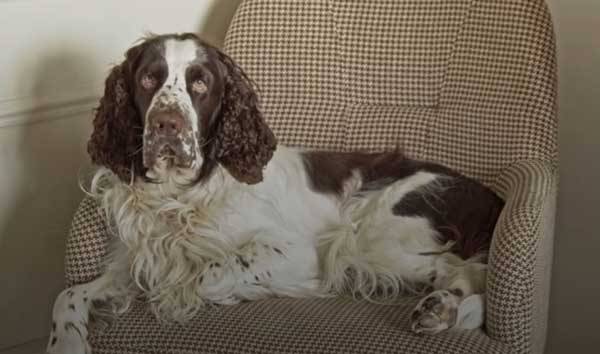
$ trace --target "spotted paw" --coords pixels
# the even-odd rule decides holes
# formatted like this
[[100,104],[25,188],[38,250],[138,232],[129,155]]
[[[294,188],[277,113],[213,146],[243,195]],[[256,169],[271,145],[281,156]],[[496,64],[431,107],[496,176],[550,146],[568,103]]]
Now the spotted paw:
[[58,296],[53,309],[53,320],[51,332],[46,351],[49,354],[86,354],[91,353],[91,349],[87,340],[87,332],[88,310],[87,306],[88,300],[85,293],[78,287],[74,287],[65,290]]
[[61,326],[62,328],[58,329],[50,336],[46,351],[47,354],[91,354],[92,352],[88,342],[85,337],[87,333],[84,327],[82,326],[69,322]]
[[430,294],[419,302],[411,315],[411,328],[414,333],[421,334],[435,334],[453,328],[456,324],[460,299],[455,295],[445,290],[439,290]]

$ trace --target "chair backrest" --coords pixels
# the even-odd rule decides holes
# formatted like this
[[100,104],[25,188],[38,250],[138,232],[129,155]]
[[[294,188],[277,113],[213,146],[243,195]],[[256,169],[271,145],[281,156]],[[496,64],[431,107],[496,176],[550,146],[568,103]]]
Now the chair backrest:
[[268,121],[282,143],[296,146],[340,150],[379,150],[401,148],[414,157],[443,163],[490,184],[501,168],[522,159],[557,160],[556,86],[554,36],[548,9],[542,0],[247,0],[239,6],[226,38],[225,50],[236,59],[261,88],[263,109]]

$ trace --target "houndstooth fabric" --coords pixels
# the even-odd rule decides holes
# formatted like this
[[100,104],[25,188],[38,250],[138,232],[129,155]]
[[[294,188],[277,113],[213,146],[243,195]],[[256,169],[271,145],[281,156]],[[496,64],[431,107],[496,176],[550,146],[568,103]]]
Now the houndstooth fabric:
[[347,298],[303,299],[279,298],[209,309],[195,318],[189,325],[161,326],[143,304],[138,304],[104,333],[94,333],[91,342],[95,354],[130,353],[143,354],[184,353],[274,353],[278,354],[293,353],[329,354],[368,353],[378,354],[393,353],[422,354],[440,353],[449,354],[497,354],[510,352],[508,347],[487,337],[482,331],[460,331],[433,336],[420,336],[412,334],[408,329],[410,312],[416,304],[416,299],[406,299],[394,305],[379,305]]
[[487,326],[489,334],[494,338],[506,343],[512,344],[516,352],[521,353],[535,352],[542,353],[544,347],[548,308],[550,268],[552,255],[553,230],[558,174],[555,167],[549,163],[537,160],[523,160],[515,163],[503,171],[494,184],[506,203],[495,229],[489,259],[490,270],[488,274],[486,294],[487,306]]
[[[339,299],[313,300],[274,299],[206,312],[187,327],[160,327],[139,303],[106,333],[93,335],[96,353],[232,352],[397,353],[494,353],[499,352],[542,353],[544,347],[557,177],[556,68],[552,25],[544,0],[246,0],[240,5],[227,35],[225,49],[260,86],[264,113],[281,142],[295,146],[339,150],[380,150],[400,148],[411,156],[443,163],[487,184],[506,200],[492,243],[487,290],[487,336],[478,331],[417,338],[407,332],[406,321],[411,299],[393,308]],[[69,283],[85,282],[98,275],[107,237],[105,226],[91,199],[85,199],[75,217],[67,249],[67,277]]]
[[543,0],[480,0],[473,2],[468,14],[463,20],[459,36],[455,39],[452,54],[449,58],[444,84],[440,94],[440,109],[438,119],[432,122],[428,131],[429,138],[426,148],[426,157],[456,168],[486,183],[493,181],[501,170],[515,161],[527,159],[537,159],[557,163],[556,75],[556,60],[553,28],[548,9]]
[[225,48],[261,87],[265,117],[281,141],[289,145],[341,150],[388,150],[401,146],[410,156],[436,161],[457,169],[489,185],[504,167],[517,160],[536,159],[555,161],[557,156],[555,103],[556,89],[554,36],[548,10],[543,0],[336,0],[293,1],[254,0],[241,3],[226,38]]
[[106,247],[108,243],[108,234],[106,224],[102,214],[98,208],[98,204],[92,197],[86,197],[80,204],[73,219],[69,235],[67,241],[65,259],[66,282],[68,286],[88,282],[100,275],[102,259],[106,253]]

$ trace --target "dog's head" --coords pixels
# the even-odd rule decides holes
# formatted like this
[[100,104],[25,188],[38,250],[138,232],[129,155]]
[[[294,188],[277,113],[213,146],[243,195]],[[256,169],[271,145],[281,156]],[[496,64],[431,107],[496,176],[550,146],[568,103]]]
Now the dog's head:
[[264,121],[258,106],[258,99],[251,82],[240,67],[235,64],[231,58],[216,48],[205,43],[192,33],[154,36],[146,39],[126,52],[124,61],[112,69],[106,81],[105,91],[94,120],[94,130],[88,145],[88,151],[94,163],[108,167],[124,181],[129,181],[134,177],[142,177],[158,181],[166,174],[174,173],[186,176],[192,182],[201,180],[209,175],[216,164],[221,164],[234,177],[240,181],[252,184],[262,180],[262,170],[272,156],[276,143],[274,136]]

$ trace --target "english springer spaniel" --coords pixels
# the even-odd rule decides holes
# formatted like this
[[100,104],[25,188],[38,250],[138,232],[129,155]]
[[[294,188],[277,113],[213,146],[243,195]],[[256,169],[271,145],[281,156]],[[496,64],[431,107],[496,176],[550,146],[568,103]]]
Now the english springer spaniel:
[[87,338],[89,317],[100,310],[94,304],[107,301],[112,316],[125,311],[134,299],[143,296],[159,320],[185,323],[208,304],[231,304],[273,296],[312,297],[352,294],[375,301],[389,299],[406,292],[424,295],[408,320],[414,333],[435,333],[456,328],[474,328],[483,324],[486,265],[482,261],[503,203],[494,193],[475,181],[445,167],[408,158],[397,151],[381,153],[312,151],[276,145],[276,139],[262,117],[253,83],[229,56],[189,33],[152,36],[128,50],[122,63],[111,70],[96,115],[88,150],[94,163],[102,166],[93,177],[89,194],[94,195],[106,216],[111,234],[111,243],[102,276],[93,281],[68,288],[59,295],[53,308],[53,324],[47,351],[51,353],[91,353]]

